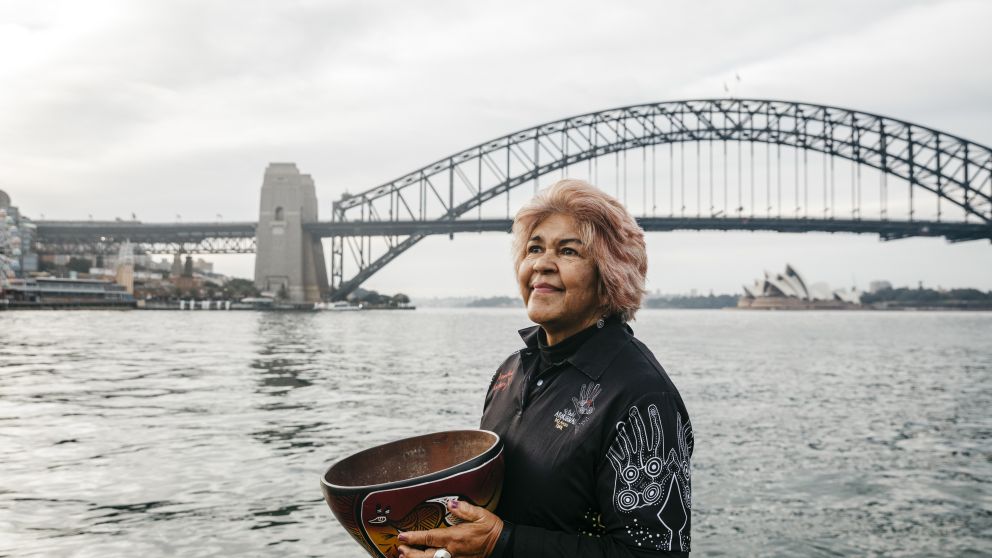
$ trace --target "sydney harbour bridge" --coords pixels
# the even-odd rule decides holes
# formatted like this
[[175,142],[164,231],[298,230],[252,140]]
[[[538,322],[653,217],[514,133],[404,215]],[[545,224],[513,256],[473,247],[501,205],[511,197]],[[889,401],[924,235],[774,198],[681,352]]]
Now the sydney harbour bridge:
[[[916,236],[942,237],[951,242],[992,239],[992,148],[926,126],[856,110],[797,102],[745,99],[716,99],[651,103],[599,111],[546,123],[472,146],[374,188],[345,195],[333,202],[330,220],[318,220],[312,179],[295,171],[295,165],[270,165],[264,183],[258,222],[178,223],[38,221],[34,249],[40,254],[112,253],[125,240],[147,253],[256,253],[256,283],[264,289],[275,286],[265,278],[281,278],[297,300],[342,299],[390,262],[429,235],[509,230],[514,210],[540,186],[565,176],[589,180],[625,203],[646,231],[702,230],[854,233],[878,235],[883,241]],[[282,179],[303,193],[280,202]],[[321,239],[330,239],[329,278]]]

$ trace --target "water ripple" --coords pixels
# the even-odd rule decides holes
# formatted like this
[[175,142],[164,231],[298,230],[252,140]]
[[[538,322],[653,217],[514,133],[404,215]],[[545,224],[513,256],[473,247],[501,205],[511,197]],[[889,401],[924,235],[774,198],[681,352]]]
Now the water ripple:
[[[520,344],[516,330],[528,324],[520,310],[420,310],[337,314],[92,312],[4,313],[0,333],[0,556],[215,556],[219,555],[364,556],[333,519],[320,497],[317,477],[330,462],[370,445],[426,431],[476,426],[486,385],[496,365]],[[992,555],[992,352],[986,339],[992,328],[992,313],[771,312],[643,311],[634,327],[680,386],[698,436],[694,464],[694,547],[705,556]]]

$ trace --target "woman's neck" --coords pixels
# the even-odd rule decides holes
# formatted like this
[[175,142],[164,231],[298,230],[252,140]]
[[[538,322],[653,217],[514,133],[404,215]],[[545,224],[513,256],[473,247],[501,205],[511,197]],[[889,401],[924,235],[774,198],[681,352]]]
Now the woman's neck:
[[599,318],[598,316],[594,316],[584,321],[578,322],[574,322],[563,327],[559,327],[555,324],[542,324],[541,326],[544,331],[548,346],[552,346],[582,331],[596,323]]

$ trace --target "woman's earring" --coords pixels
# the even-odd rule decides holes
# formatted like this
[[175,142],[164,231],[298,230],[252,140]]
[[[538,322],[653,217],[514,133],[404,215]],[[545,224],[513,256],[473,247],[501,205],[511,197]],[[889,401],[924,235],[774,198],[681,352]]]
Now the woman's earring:
[[600,317],[596,323],[597,328],[602,329],[605,325],[606,321],[604,317]]

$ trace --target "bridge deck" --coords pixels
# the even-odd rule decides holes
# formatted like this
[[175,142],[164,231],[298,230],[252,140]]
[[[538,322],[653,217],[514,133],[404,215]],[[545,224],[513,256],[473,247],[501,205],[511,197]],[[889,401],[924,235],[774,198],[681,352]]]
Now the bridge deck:
[[[226,241],[254,239],[257,223],[249,222],[209,223],[147,223],[131,221],[96,222],[38,221],[36,241],[42,253],[51,253],[58,248],[76,244],[91,248],[97,245],[111,245],[126,241],[138,244],[150,244],[160,247],[171,246],[170,251],[182,248],[190,252],[252,252],[255,243],[235,243]],[[917,236],[944,237],[952,242],[986,239],[992,240],[992,225],[981,223],[955,222],[830,219],[796,219],[729,217],[702,218],[688,217],[642,217],[637,220],[646,231],[705,230],[724,230],[770,231],[794,233],[815,232],[877,234],[885,240]],[[320,238],[340,237],[429,235],[471,232],[509,232],[512,222],[508,219],[462,219],[434,221],[410,221],[318,222],[305,225],[307,231]],[[206,242],[209,249],[197,250],[195,245]]]
[[[915,221],[911,222],[870,220],[746,218],[684,218],[642,217],[636,219],[644,230],[650,232],[685,230],[724,230],[771,231],[796,233],[815,232],[877,234],[886,239],[891,239],[918,236],[942,236],[953,242],[983,239],[992,239],[992,226],[985,224],[953,222]],[[507,219],[465,219],[450,221],[331,222],[323,222],[306,225],[307,230],[318,237],[355,236],[426,235],[489,231],[509,232],[512,221]]]

